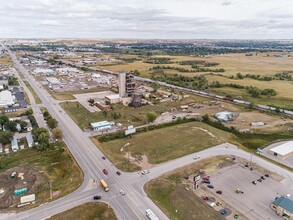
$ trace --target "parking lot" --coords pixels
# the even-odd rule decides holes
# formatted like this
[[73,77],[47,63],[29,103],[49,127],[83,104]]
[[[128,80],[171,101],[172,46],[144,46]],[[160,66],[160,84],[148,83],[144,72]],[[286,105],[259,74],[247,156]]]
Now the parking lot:
[[[252,171],[244,166],[240,164],[235,164],[219,170],[216,172],[210,175],[211,184],[216,188],[212,189],[208,189],[214,193],[218,190],[222,190],[223,194],[218,196],[224,201],[242,213],[250,219],[256,220],[271,219],[281,219],[281,217],[277,216],[273,210],[270,207],[271,202],[278,196],[282,195],[293,194],[293,190],[285,187],[279,182],[275,180],[270,177],[266,178],[261,182],[257,181],[260,177],[266,174],[255,170]],[[234,191],[238,189],[244,192],[239,194]],[[256,185],[252,184],[252,181],[256,181]]]

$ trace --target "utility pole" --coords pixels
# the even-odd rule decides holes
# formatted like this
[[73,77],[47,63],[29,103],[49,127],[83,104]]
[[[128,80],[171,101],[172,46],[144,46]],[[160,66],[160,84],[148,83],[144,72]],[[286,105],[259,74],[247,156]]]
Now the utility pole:
[[52,200],[52,189],[51,182],[49,182],[50,184],[50,200]]
[[251,153],[250,165],[251,167],[252,163],[252,155]]

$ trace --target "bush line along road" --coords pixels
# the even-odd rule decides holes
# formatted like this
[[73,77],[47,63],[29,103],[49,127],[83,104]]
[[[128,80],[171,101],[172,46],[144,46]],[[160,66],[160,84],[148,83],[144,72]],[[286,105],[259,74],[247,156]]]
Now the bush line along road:
[[[12,214],[5,217],[5,219],[44,219],[79,205],[92,201],[93,196],[98,194],[102,196],[102,200],[110,205],[119,219],[127,220],[146,219],[145,210],[149,208],[162,220],[169,219],[147,196],[143,190],[143,186],[146,182],[163,174],[164,173],[194,162],[193,155],[188,155],[157,166],[151,169],[149,174],[145,175],[141,175],[137,173],[123,173],[120,177],[116,173],[117,169],[107,160],[102,159],[103,154],[99,150],[64,111],[45,89],[40,89],[38,84],[34,78],[27,72],[17,60],[14,54],[8,50],[16,68],[23,74],[42,101],[44,105],[55,119],[58,120],[60,128],[63,130],[64,140],[75,159],[83,171],[84,175],[84,182],[76,191],[64,197],[57,200],[30,210],[16,214]],[[201,156],[200,160],[211,156],[232,154],[250,160],[251,154],[238,149],[234,145],[228,144],[223,144],[216,147],[200,152]],[[288,171],[257,157],[253,157],[253,161],[264,167],[285,177],[282,183],[292,189],[293,174]],[[105,179],[109,186],[110,191],[105,193],[97,183],[93,183],[93,179],[99,182],[100,179]],[[105,176],[102,171],[104,168],[108,170],[109,174]],[[122,196],[118,191],[122,190],[126,192],[126,196]],[[7,48],[2,44],[5,49]]]

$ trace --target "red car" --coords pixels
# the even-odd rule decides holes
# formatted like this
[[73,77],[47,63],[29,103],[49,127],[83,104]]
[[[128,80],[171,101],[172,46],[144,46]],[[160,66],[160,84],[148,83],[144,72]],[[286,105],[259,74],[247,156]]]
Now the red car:
[[106,176],[108,173],[109,172],[105,169],[103,169],[103,172]]
[[207,196],[203,196],[202,199],[206,201],[210,200],[209,199]]
[[209,179],[208,175],[207,177],[203,177],[202,180],[209,180]]

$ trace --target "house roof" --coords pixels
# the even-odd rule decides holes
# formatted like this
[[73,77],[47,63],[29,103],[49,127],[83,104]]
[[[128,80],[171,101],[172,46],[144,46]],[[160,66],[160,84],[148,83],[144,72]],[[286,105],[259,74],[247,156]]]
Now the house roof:
[[280,207],[290,212],[291,213],[293,213],[293,199],[290,197],[286,197],[282,196],[278,198],[272,202],[272,204]]

